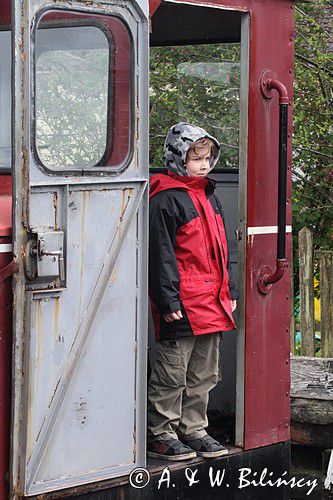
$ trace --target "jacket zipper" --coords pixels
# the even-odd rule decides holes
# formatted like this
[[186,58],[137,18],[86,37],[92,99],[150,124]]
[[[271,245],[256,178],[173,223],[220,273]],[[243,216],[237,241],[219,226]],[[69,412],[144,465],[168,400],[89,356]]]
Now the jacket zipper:
[[[202,221],[203,233],[206,251],[207,260],[209,269],[209,273],[212,274],[212,269],[211,265],[210,258],[209,246],[207,241],[206,232],[207,228],[206,228],[204,223]],[[200,214],[203,220],[203,221],[207,221],[207,218],[199,196],[197,198],[201,214]]]

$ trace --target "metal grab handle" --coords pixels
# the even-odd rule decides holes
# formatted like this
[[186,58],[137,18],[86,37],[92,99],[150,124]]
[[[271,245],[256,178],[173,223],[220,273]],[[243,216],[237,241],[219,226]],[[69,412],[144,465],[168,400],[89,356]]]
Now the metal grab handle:
[[261,83],[266,92],[275,89],[279,94],[279,156],[278,161],[279,165],[278,172],[278,223],[276,268],[274,272],[267,266],[263,266],[258,273],[258,288],[263,294],[267,294],[271,290],[271,285],[279,281],[282,277],[288,264],[286,260],[286,198],[287,176],[287,150],[288,128],[288,110],[289,100],[286,87],[280,82],[272,78],[269,78]]

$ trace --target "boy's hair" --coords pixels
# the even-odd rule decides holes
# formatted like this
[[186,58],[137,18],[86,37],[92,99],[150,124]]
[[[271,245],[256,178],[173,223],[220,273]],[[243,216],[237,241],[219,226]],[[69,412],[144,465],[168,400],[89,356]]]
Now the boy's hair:
[[189,149],[186,158],[192,159],[192,158],[196,156],[203,157],[208,154],[209,154],[211,158],[212,156],[216,155],[216,147],[213,142],[213,141],[208,138],[201,138],[193,143]]

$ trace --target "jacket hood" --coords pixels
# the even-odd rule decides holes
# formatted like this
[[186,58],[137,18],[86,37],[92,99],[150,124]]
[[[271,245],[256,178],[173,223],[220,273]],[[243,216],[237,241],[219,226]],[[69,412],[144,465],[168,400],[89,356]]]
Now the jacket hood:
[[207,177],[203,179],[199,177],[184,177],[169,171],[167,174],[159,174],[153,175],[150,179],[150,191],[149,196],[150,198],[154,196],[158,193],[170,189],[176,189],[191,190],[204,189],[209,191],[208,195],[214,192],[216,183],[215,179],[207,178]]
[[168,170],[182,176],[188,176],[186,169],[186,156],[187,152],[193,143],[200,139],[205,138],[211,139],[216,147],[216,154],[211,157],[210,164],[210,171],[216,166],[220,153],[220,146],[218,140],[214,137],[207,133],[204,129],[186,122],[181,122],[171,127],[167,135],[164,146],[164,153],[163,160],[165,165]]

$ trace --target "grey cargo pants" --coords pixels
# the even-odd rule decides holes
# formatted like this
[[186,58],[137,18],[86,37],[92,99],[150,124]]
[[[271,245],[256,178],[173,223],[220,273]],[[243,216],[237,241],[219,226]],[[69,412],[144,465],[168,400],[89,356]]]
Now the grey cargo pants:
[[207,410],[210,390],[215,387],[219,379],[219,345],[222,333],[214,333],[204,335],[184,337],[176,340],[164,340],[156,343],[156,362],[149,381],[148,390],[148,432],[147,437],[148,441],[183,438],[187,440],[200,438],[207,434],[205,429],[208,425]]

